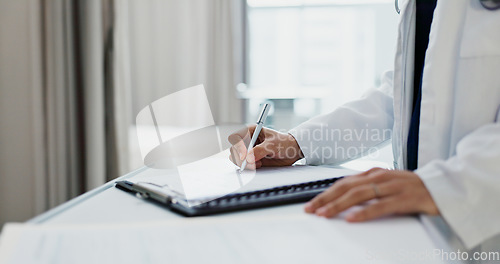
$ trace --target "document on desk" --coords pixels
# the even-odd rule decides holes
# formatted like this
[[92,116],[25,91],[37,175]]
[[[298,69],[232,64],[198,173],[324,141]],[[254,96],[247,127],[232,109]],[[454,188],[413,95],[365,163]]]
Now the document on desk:
[[133,183],[148,183],[163,187],[166,186],[177,193],[183,194],[188,201],[199,201],[206,197],[220,197],[231,193],[252,191],[281,186],[320,180],[350,175],[358,173],[357,171],[345,169],[314,166],[292,166],[286,167],[264,168],[256,170],[245,170],[242,174],[237,171],[238,167],[231,163],[228,158],[230,154],[228,150],[205,159],[178,167],[177,170],[166,170],[150,169],[146,172],[127,180]]
[[437,258],[432,258],[433,244],[416,218],[406,217],[381,220],[358,224],[350,224],[341,219],[326,219],[304,214],[269,216],[258,218],[200,218],[148,223],[61,226],[10,224],[4,227],[0,240],[0,263],[17,264],[116,263],[124,264],[187,263],[342,263],[443,263]]

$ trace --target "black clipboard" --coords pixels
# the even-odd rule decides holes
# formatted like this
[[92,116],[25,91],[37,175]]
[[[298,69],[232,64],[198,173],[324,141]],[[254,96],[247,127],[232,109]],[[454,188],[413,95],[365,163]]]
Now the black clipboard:
[[335,178],[281,186],[262,190],[229,194],[219,198],[193,206],[190,206],[182,194],[171,191],[160,190],[161,186],[148,183],[134,183],[127,181],[120,181],[116,183],[115,187],[135,195],[140,198],[148,200],[177,213],[188,217],[210,215],[245,210],[274,206],[304,202],[308,201],[325,190],[337,181],[345,177],[335,177]]

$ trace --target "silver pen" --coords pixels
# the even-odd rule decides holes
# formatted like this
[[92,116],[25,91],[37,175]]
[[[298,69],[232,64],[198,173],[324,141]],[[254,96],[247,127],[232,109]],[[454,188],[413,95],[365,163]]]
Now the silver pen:
[[257,126],[252,136],[251,140],[247,149],[247,154],[240,168],[240,172],[244,171],[245,168],[247,164],[247,162],[246,158],[247,158],[250,151],[254,146],[263,127],[264,123],[266,119],[270,109],[270,104],[268,103],[264,103],[266,104],[263,104],[261,112],[257,121]]

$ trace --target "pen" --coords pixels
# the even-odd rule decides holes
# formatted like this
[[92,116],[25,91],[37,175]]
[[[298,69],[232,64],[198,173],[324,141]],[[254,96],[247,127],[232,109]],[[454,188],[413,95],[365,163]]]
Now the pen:
[[252,149],[253,148],[261,131],[268,114],[270,108],[270,104],[268,103],[264,103],[266,104],[263,104],[261,112],[257,121],[257,126],[254,132],[248,147],[247,151],[247,155],[240,168],[240,172],[244,171],[245,168],[247,164],[247,160],[246,159],[251,148]]

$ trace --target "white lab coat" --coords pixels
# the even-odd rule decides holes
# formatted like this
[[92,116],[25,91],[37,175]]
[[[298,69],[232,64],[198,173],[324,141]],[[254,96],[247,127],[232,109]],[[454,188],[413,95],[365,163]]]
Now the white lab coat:
[[[423,76],[418,168],[416,172],[422,179],[440,210],[441,215],[462,241],[466,247],[471,248],[500,233],[500,10],[490,11],[482,7],[478,0],[438,0],[431,29]],[[361,147],[372,147],[383,143],[389,136],[361,137],[329,137],[328,129],[347,129],[370,132],[392,129],[392,141],[396,169],[405,169],[408,131],[412,109],[415,27],[415,0],[400,0],[401,10],[398,41],[394,72],[386,73],[381,87],[367,92],[363,98],[347,104],[331,113],[312,119],[290,131],[302,149],[308,164],[340,163],[361,154]],[[334,146],[335,155],[321,155],[329,152],[321,150],[326,146]],[[355,147],[359,149],[347,156],[339,150]],[[320,131],[324,137],[313,136],[313,131]]]

